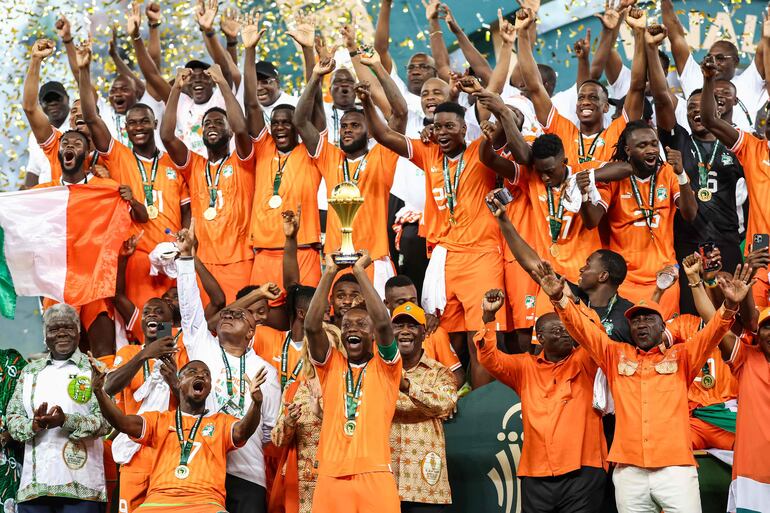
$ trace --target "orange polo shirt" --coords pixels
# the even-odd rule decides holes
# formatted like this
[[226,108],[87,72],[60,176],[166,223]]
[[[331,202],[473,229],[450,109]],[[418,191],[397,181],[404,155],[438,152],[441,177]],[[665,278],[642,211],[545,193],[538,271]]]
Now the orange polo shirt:
[[587,352],[581,348],[575,349],[570,356],[557,363],[547,361],[544,357],[527,354],[505,354],[497,349],[495,323],[488,324],[473,336],[480,364],[497,379],[515,390],[521,399],[524,443],[517,475],[532,477],[558,476],[577,470],[583,466],[607,469],[607,450],[600,413],[593,408],[593,386],[597,368]]
[[645,352],[628,343],[614,342],[582,312],[580,307],[565,297],[555,308],[569,332],[600,366],[606,374],[616,405],[616,424],[615,437],[608,457],[611,462],[649,468],[683,465],[696,465],[691,448],[687,395],[688,389],[707,357],[729,330],[733,322],[732,315],[721,309],[706,327],[685,342],[666,349],[657,346]]
[[459,369],[462,365],[456,353],[451,344],[449,336],[445,329],[439,326],[432,334],[426,336],[423,342],[423,349],[427,357],[437,361],[452,371]]
[[[565,154],[571,166],[577,166],[583,161],[595,161],[595,163],[609,162],[612,158],[617,143],[622,132],[627,124],[627,116],[624,110],[621,116],[612,121],[610,125],[598,134],[591,136],[584,135],[574,123],[560,114],[553,106],[543,131],[559,136],[563,143],[565,150]],[[583,150],[581,153],[581,141]]]

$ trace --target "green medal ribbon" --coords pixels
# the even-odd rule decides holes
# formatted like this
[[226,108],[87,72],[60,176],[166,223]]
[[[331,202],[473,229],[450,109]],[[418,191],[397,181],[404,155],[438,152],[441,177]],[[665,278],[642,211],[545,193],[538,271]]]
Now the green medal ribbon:
[[[245,381],[244,377],[245,371],[245,363],[246,355],[245,353],[239,357],[239,365],[240,377],[239,392],[240,396],[238,405],[239,413],[243,413],[245,398]],[[228,405],[232,403],[234,388],[232,371],[229,365],[226,353],[223,348],[220,347],[221,353],[226,373],[227,385],[227,391],[229,396]]]
[[364,365],[354,386],[353,381],[353,372],[349,362],[348,363],[348,369],[346,373],[346,389],[344,405],[345,409],[345,414],[347,421],[354,421],[358,415],[358,408],[360,404],[360,398],[362,391],[363,380],[368,362]]
[[464,169],[464,152],[460,154],[456,170],[454,183],[451,181],[449,169],[449,159],[445,154],[443,157],[443,167],[444,189],[445,195],[450,213],[450,219],[454,219],[454,213],[461,175]]
[[146,206],[152,206],[154,203],[153,192],[154,184],[157,174],[160,152],[156,150],[156,153],[153,155],[150,180],[148,182],[146,171],[142,162],[134,150],[133,152],[139,172],[140,172],[145,196],[145,202]]
[[275,175],[273,183],[273,196],[278,195],[280,186],[282,181],[282,177],[284,173],[284,169],[288,161],[290,154],[285,157],[282,162],[279,154],[278,158],[278,168]]
[[549,216],[548,220],[551,239],[552,243],[556,243],[563,224],[563,218],[565,209],[563,200],[564,196],[564,187],[566,184],[566,178],[565,182],[561,189],[558,206],[556,208],[553,196],[552,187],[546,185],[547,201]]
[[721,142],[717,140],[714,144],[714,147],[708,163],[705,163],[699,146],[695,139],[691,138],[697,155],[698,161],[699,185],[699,189],[707,189],[708,181],[708,174],[718,153],[721,148]]
[[[618,298],[618,294],[615,294],[608,303],[607,310],[604,316],[600,320],[601,325],[603,326],[608,335],[614,326],[609,320],[613,308],[617,302]],[[591,308],[590,300],[587,307]]]
[[287,374],[288,366],[288,350],[291,340],[291,332],[288,331],[282,349],[280,365],[281,373],[281,390],[283,391],[286,386],[294,382],[296,379],[303,366],[303,361],[301,358],[295,366],[290,375]]
[[579,130],[579,136],[578,140],[579,144],[579,163],[589,162],[593,160],[593,155],[596,149],[597,144],[599,140],[604,132],[603,129],[594,139],[589,149],[588,154],[585,153],[584,145],[583,140],[583,134]]
[[637,183],[636,175],[630,176],[630,180],[634,197],[639,208],[643,214],[650,233],[652,234],[652,222],[654,215],[654,210],[655,188],[657,175],[657,171],[650,176],[649,209],[645,208]]
[[190,431],[189,438],[185,440],[184,435],[181,410],[177,407],[176,412],[176,431],[180,446],[181,451],[180,454],[180,459],[179,466],[186,466],[189,460],[193,445],[194,440],[201,422],[205,414],[201,413]]
[[230,156],[229,152],[222,160],[217,169],[213,185],[212,186],[211,169],[211,162],[207,160],[205,170],[206,181],[209,192],[209,208],[214,208],[216,205],[217,195],[222,168]]
[[[357,185],[360,174],[366,170],[368,151],[359,165],[356,170],[353,177],[352,182]],[[348,159],[345,157],[343,160],[343,175],[344,181],[349,182],[351,181],[350,176]]]

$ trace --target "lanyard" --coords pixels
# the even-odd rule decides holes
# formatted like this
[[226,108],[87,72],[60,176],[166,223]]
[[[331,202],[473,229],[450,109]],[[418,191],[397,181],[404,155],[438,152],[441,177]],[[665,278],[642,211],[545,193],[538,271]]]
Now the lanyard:
[[177,407],[176,414],[176,431],[181,450],[180,457],[180,466],[187,465],[193,445],[194,439],[197,433],[200,424],[204,415],[200,414],[194,425],[191,427],[189,439],[185,440],[184,436],[181,410]]
[[445,195],[450,213],[450,221],[454,221],[454,214],[461,175],[464,168],[464,152],[460,154],[460,155],[456,170],[454,183],[451,181],[449,169],[449,159],[445,154],[443,157],[443,167],[444,189]]
[[[92,155],[92,158],[91,163],[89,168],[91,171],[96,164],[97,164],[99,155],[98,152],[94,151]],[[88,173],[87,171],[84,175],[84,184],[88,183]],[[60,178],[60,185],[64,186],[65,185],[76,185],[74,184],[64,184],[63,178],[64,177]]]
[[710,157],[708,163],[705,163],[699,146],[695,138],[691,138],[697,155],[698,161],[699,184],[699,188],[706,188],[708,184],[708,174],[712,167],[714,161],[720,149],[721,145],[720,141],[715,141],[711,156]]
[[737,103],[746,116],[748,121],[749,126],[753,126],[753,123],[752,118],[748,110],[740,99],[737,99]]
[[332,106],[333,135],[333,141],[335,145],[338,145],[340,141],[340,132],[339,127],[340,117],[337,108]]
[[565,207],[563,201],[566,183],[566,176],[564,183],[560,189],[560,194],[558,207],[555,207],[552,189],[550,186],[546,186],[548,211],[549,215],[548,219],[551,239],[552,243],[556,243],[562,227]]
[[[600,322],[603,326],[609,320],[612,310],[616,303],[618,298],[618,294],[615,294],[608,303],[607,310],[604,316],[600,320]],[[587,307],[591,308],[590,300]]]
[[[241,413],[243,411],[245,398],[245,381],[244,377],[245,371],[245,352],[239,359],[239,367],[240,375],[239,392],[240,396],[238,406]],[[232,400],[234,389],[232,372],[224,349],[220,347],[221,353],[226,373],[227,385],[227,391],[231,401]]]
[[[368,151],[364,156],[358,167],[357,167],[352,180],[353,184],[357,184],[360,174],[366,169],[367,163]],[[343,159],[343,173],[344,181],[350,182],[349,162],[346,156]]]
[[588,162],[593,160],[593,155],[596,149],[596,146],[604,131],[603,129],[599,134],[597,134],[588,150],[588,154],[585,153],[583,138],[583,134],[579,130],[579,159],[578,159],[580,163]]
[[363,380],[368,362],[362,368],[354,388],[353,379],[353,373],[349,361],[348,363],[348,370],[346,373],[346,391],[344,401],[346,419],[349,421],[354,420],[358,415],[358,408],[360,404],[360,400],[362,389]]
[[290,156],[290,152],[282,162],[279,154],[277,158],[278,160],[278,168],[275,175],[273,183],[273,195],[278,195],[279,189],[282,181],[282,177],[284,173],[284,169],[287,163]]
[[303,366],[303,361],[301,358],[295,366],[290,375],[287,374],[288,366],[288,351],[291,340],[291,331],[288,331],[282,349],[280,365],[281,375],[281,391],[288,385],[294,382]]
[[642,199],[637,183],[636,175],[630,176],[630,180],[634,197],[639,208],[642,212],[645,218],[646,223],[652,236],[652,222],[654,214],[654,200],[657,171],[650,176],[649,209],[645,208]]
[[[148,182],[146,171],[142,162],[136,152],[133,152],[141,176],[145,197],[145,202],[147,206],[152,206],[154,202],[153,194],[153,190],[155,179],[156,179],[160,153],[157,150],[153,157],[152,163],[150,180]],[[207,173],[208,175],[208,168]]]
[[217,169],[215,179],[212,186],[211,170],[210,172],[211,162],[207,160],[205,170],[206,181],[209,192],[209,208],[213,208],[216,204],[217,194],[222,168],[229,157],[229,152],[222,160]]

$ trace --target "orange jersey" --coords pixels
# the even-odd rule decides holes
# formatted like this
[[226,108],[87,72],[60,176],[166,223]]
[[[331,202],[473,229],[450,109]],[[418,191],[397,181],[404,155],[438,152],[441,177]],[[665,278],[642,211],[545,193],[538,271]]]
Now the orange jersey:
[[456,353],[451,344],[448,333],[443,328],[439,327],[433,333],[425,337],[423,344],[423,349],[427,357],[437,361],[452,371],[459,369],[462,365]]
[[569,187],[570,177],[578,171],[594,167],[596,163],[579,164],[576,168],[569,167],[561,188],[551,188],[554,214],[558,214],[560,202],[564,208],[561,227],[555,242],[553,242],[549,224],[550,217],[546,185],[532,167],[516,165],[517,175],[514,184],[522,189],[529,200],[531,209],[531,238],[526,240],[535,242],[534,246],[538,254],[546,256],[558,274],[565,275],[569,281],[577,282],[580,268],[584,266],[587,259],[592,253],[602,247],[599,230],[586,228],[579,212],[583,202],[580,197],[570,197],[568,191],[572,190],[572,195],[579,195],[579,189]]
[[446,193],[450,184],[445,184],[444,173],[444,156],[436,143],[424,144],[420,139],[407,139],[410,160],[425,172],[427,193],[424,216],[428,241],[442,245],[451,251],[459,251],[479,253],[500,251],[500,231],[494,218],[484,201],[486,194],[495,188],[496,176],[492,170],[482,164],[479,159],[479,147],[481,139],[472,142],[460,156],[454,159],[446,159],[452,189],[457,180],[457,168],[462,159],[463,166],[456,193],[453,225]]
[[[181,229],[181,206],[190,203],[190,196],[185,182],[177,172],[173,163],[167,153],[161,153],[158,160],[155,179],[152,183],[153,206],[158,209],[158,217],[141,224],[134,224],[133,233],[145,232],[136,245],[138,249],[148,253],[152,251],[158,243],[170,240],[164,230],[169,229],[174,233]],[[112,179],[122,184],[130,186],[135,199],[141,203],[147,205],[146,197],[142,177],[137,159],[141,162],[147,179],[147,183],[151,183],[153,160],[137,156],[126,146],[113,138],[107,153],[100,153],[99,161],[107,168]]]
[[[51,168],[51,182],[57,185],[61,185],[60,181],[62,177],[62,171],[61,164],[59,160],[59,153],[61,138],[63,134],[59,130],[52,126],[52,134],[49,139],[40,145],[40,146],[48,160]],[[98,154],[93,151],[86,159],[83,165],[88,168],[95,159],[98,159]]]
[[[254,344],[254,350],[262,359],[272,364],[278,373],[279,379],[282,389],[291,381],[296,380],[301,371],[297,367],[302,355],[304,341],[295,342],[291,338],[290,332],[285,332],[279,331],[266,326],[258,326],[255,331]],[[283,352],[286,345],[285,373],[281,367],[284,362]]]
[[[248,241],[249,222],[254,191],[254,150],[247,159],[243,160],[235,153],[229,155],[223,162],[211,163],[205,158],[188,150],[188,157],[184,166],[178,168],[189,187],[191,200],[192,215],[196,222],[196,235],[201,244],[197,254],[204,263],[224,265],[252,259],[252,253]],[[208,220],[203,217],[210,204],[210,191],[206,176],[209,166],[211,186],[215,186],[219,169],[219,181],[215,198],[216,217],[212,220]]]
[[767,208],[770,203],[770,148],[767,140],[758,138],[750,133],[740,131],[739,137],[735,144],[730,150],[736,155],[744,170],[749,197],[749,213],[746,233],[747,251],[754,234],[770,232],[770,209]]
[[[336,349],[330,348],[325,362],[314,364],[322,387],[324,414],[317,458],[319,464],[318,475],[335,477],[348,476],[370,472],[389,471],[391,458],[389,440],[391,424],[397,402],[402,371],[402,361],[397,351],[392,362],[385,361],[376,347],[374,356],[365,367],[349,365],[346,357]],[[355,432],[349,437],[343,430],[347,420],[345,413],[346,374],[351,367],[354,385],[361,372],[365,371],[361,386],[361,399],[357,412]]]
[[[320,243],[320,220],[318,212],[317,195],[321,179],[321,174],[304,144],[299,144],[286,155],[279,152],[269,131],[265,128],[254,142],[256,157],[256,184],[253,197],[253,205],[250,223],[250,241],[253,248],[280,249],[284,247],[285,238],[281,228],[282,222],[281,212],[287,210],[297,211],[298,205],[302,207],[299,232],[297,238],[299,246]],[[271,208],[268,202],[274,194],[275,178],[280,169],[282,173],[278,193],[282,201],[276,208]],[[320,138],[325,141],[325,133]]]
[[[607,187],[599,187],[602,198],[601,205],[607,209],[606,217],[609,224],[610,234],[609,249],[623,255],[627,263],[628,271],[627,280],[634,283],[645,284],[655,283],[657,271],[667,265],[676,263],[673,228],[676,209],[676,202],[680,194],[680,187],[673,169],[670,164],[664,163],[656,174],[655,190],[653,194],[652,217],[649,228],[645,216],[636,199],[632,189],[631,178],[609,183]],[[650,190],[652,176],[644,180],[636,180],[643,208],[650,210]]]
[[552,107],[544,132],[557,135],[562,141],[569,164],[574,167],[584,162],[597,161],[601,163],[611,161],[618,140],[628,121],[625,111],[600,133],[593,136],[584,135],[573,122],[559,114],[557,110]]
[[[325,180],[329,199],[334,187],[344,181],[344,162],[348,163],[350,180],[356,181],[355,176],[358,172],[357,183],[364,201],[352,223],[354,248],[367,248],[373,261],[389,254],[388,228],[387,224],[389,196],[399,155],[379,144],[372,147],[367,154],[356,160],[348,160],[343,151],[329,142],[327,138],[322,138],[320,143],[321,147],[316,163]],[[336,212],[330,206],[328,211],[325,246],[327,252],[337,251],[341,244],[341,226]]]
[[[232,435],[233,426],[238,420],[230,415],[219,413],[204,417],[200,424],[188,462],[189,474],[186,479],[178,479],[175,475],[175,469],[180,463],[181,449],[176,430],[175,410],[163,412],[148,412],[141,414],[144,424],[141,437],[134,440],[141,444],[156,449],[156,457],[150,477],[150,483],[145,504],[201,505],[215,503],[223,507],[225,502],[226,453],[236,449]],[[182,429],[186,440],[198,417],[190,415],[182,414]]]

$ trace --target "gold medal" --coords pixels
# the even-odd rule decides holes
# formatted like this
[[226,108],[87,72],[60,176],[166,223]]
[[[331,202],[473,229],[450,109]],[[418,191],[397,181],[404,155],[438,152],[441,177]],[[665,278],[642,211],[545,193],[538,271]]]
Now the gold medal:
[[268,206],[272,209],[276,209],[280,207],[282,204],[282,198],[278,195],[276,194],[271,196],[268,202]]
[[557,257],[559,256],[559,250],[558,245],[554,244],[553,243],[550,247],[549,251],[552,257]]
[[354,420],[350,420],[346,421],[343,427],[343,431],[345,435],[351,437],[354,433],[356,429],[356,421]]
[[457,222],[454,216],[450,214],[450,216],[449,220],[450,224],[454,226],[455,224],[456,226]]
[[154,205],[150,205],[146,207],[149,219],[155,219],[159,216],[159,212],[158,208]]
[[189,467],[186,465],[178,465],[175,469],[174,474],[177,479],[183,480],[187,478],[189,476],[190,472]]
[[714,387],[716,383],[716,381],[714,377],[710,374],[704,374],[701,379],[701,383],[704,389],[710,389]]
[[203,216],[206,220],[211,221],[215,219],[217,214],[216,209],[213,207],[208,207],[204,212]]
[[712,198],[712,192],[705,188],[700,188],[697,193],[698,199],[699,199],[703,202],[707,202],[711,200]]

